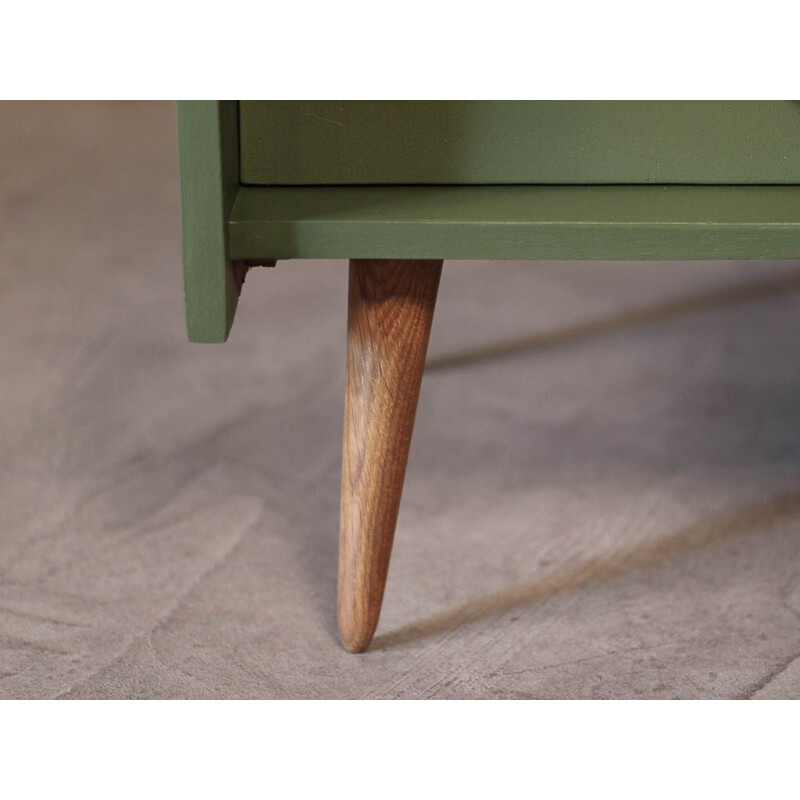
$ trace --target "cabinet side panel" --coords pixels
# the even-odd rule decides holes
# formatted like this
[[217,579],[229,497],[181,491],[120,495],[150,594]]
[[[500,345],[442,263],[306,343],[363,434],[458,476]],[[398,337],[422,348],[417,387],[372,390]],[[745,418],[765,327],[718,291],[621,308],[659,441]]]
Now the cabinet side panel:
[[229,334],[237,304],[238,294],[229,259],[228,222],[239,186],[238,103],[234,101],[178,101],[177,106],[185,309],[188,337],[192,342],[224,342]]

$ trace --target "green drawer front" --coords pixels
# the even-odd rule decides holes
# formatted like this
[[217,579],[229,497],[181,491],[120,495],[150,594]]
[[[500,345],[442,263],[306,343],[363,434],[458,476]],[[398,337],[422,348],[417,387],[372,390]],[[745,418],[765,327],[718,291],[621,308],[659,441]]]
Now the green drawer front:
[[241,182],[258,185],[449,184],[800,184],[800,103],[792,101],[240,101]]

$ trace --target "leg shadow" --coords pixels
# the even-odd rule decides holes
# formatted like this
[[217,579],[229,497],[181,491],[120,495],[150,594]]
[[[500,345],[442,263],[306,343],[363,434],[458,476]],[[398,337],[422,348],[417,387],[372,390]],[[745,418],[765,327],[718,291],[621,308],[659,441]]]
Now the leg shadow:
[[768,532],[780,523],[800,515],[800,487],[790,492],[775,495],[737,509],[705,519],[675,532],[656,542],[620,549],[610,554],[570,568],[561,569],[530,582],[479,598],[452,610],[438,614],[375,638],[370,650],[396,646],[453,631],[461,627],[564,592],[586,587],[656,565],[694,549],[739,536]]

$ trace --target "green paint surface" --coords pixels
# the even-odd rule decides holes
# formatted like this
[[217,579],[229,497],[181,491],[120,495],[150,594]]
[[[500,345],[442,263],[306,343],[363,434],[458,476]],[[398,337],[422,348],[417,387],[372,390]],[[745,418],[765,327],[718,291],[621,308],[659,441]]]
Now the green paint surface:
[[611,184],[620,183],[669,184],[780,184],[800,182],[800,103],[791,101],[241,101],[240,108],[242,183],[259,185],[430,184]]
[[188,337],[193,342],[224,342],[230,331],[238,299],[238,294],[229,261],[228,223],[239,187],[238,110],[236,102],[195,101],[180,101],[177,105],[185,308]]
[[234,258],[371,258],[664,260],[797,258],[800,253],[800,187],[788,186],[464,186],[444,187],[242,187],[230,220],[231,248]]

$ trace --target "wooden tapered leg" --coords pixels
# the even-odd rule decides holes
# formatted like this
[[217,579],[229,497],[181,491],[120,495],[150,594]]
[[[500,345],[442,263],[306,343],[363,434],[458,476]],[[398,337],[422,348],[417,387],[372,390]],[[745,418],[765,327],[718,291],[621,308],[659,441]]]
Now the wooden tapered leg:
[[380,613],[431,325],[443,261],[351,260],[350,265],[347,343],[347,359],[338,588],[338,622],[343,645],[352,652],[363,652],[372,638]]

